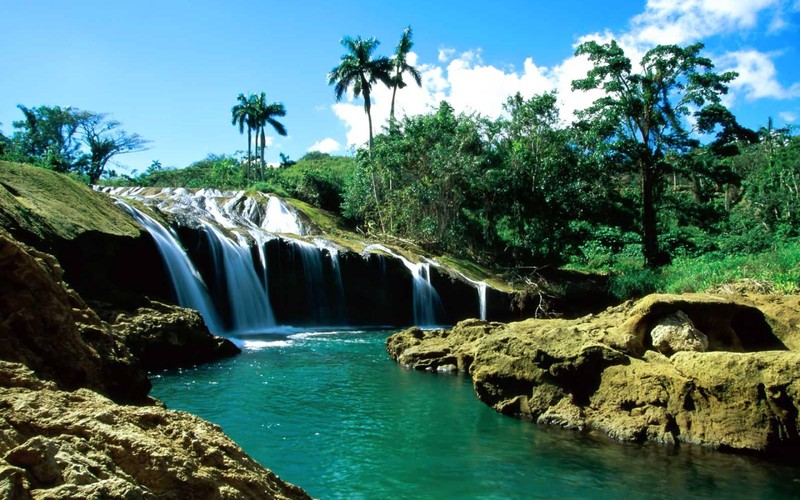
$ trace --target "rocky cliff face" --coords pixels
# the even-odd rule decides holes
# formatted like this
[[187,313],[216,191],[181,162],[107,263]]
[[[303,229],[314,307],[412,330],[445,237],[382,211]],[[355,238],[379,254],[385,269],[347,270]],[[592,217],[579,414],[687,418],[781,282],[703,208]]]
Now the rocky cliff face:
[[16,241],[0,228],[0,346],[0,359],[21,363],[29,367],[41,377],[55,382],[66,391],[82,387],[93,389],[120,401],[143,401],[150,389],[150,383],[142,366],[114,333],[83,301],[79,295],[64,285],[60,266],[52,257]]
[[[627,303],[599,314],[574,320],[535,320],[506,324],[466,320],[450,330],[422,331],[414,328],[395,335],[387,340],[387,350],[398,362],[414,368],[441,372],[463,370],[471,375],[478,398],[501,413],[583,431],[600,431],[623,441],[653,441],[670,444],[693,443],[720,449],[788,457],[800,449],[798,409],[800,405],[800,353],[797,348],[800,297],[719,297],[704,295],[684,296],[650,296],[637,303]],[[664,317],[673,315],[681,310],[708,339],[708,352],[678,351],[668,357],[654,349],[651,332]]]
[[110,199],[67,177],[46,169],[0,161],[0,226],[18,240],[56,257],[63,271],[63,278],[84,298],[124,304],[137,301],[142,294],[168,301],[172,298],[171,284],[163,268],[162,260],[149,234],[144,231]]

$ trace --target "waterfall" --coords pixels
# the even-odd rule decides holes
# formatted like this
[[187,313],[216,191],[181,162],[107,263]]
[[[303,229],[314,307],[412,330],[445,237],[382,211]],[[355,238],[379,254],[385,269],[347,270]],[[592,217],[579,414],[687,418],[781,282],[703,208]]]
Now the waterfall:
[[222,333],[223,329],[216,310],[209,296],[206,286],[197,270],[178,241],[177,237],[154,219],[135,208],[120,200],[116,201],[135,218],[148,232],[152,237],[167,267],[179,305],[196,310],[200,313],[209,329],[213,333]]
[[[212,331],[222,333],[271,332],[277,323],[304,325],[381,324],[387,321],[397,324],[413,323],[420,326],[440,325],[451,319],[478,316],[487,320],[487,284],[425,257],[412,261],[390,248],[377,244],[368,245],[361,251],[362,257],[375,256],[377,262],[363,263],[339,253],[351,246],[316,234],[324,234],[298,211],[275,195],[240,191],[223,191],[212,189],[160,188],[96,188],[115,197],[128,197],[171,215],[171,220],[187,230],[185,242],[191,252],[188,256],[171,228],[120,202],[152,235],[170,273],[179,304],[199,310]],[[438,292],[432,282],[432,267],[454,278],[453,284],[443,282]],[[456,303],[451,301],[446,315],[440,293],[459,297]]]
[[[291,243],[295,255],[299,255],[303,271],[305,295],[308,318],[318,325],[326,325],[341,324],[345,321],[344,306],[344,291],[338,264],[338,254],[335,249],[325,248],[294,239]],[[326,251],[330,257],[330,261],[323,259]]]
[[409,267],[413,276],[414,317],[415,324],[419,326],[432,326],[437,324],[437,311],[441,311],[443,307],[438,293],[432,285],[430,277],[430,264],[426,263],[420,263]]
[[430,276],[430,263],[413,263],[401,255],[394,252],[385,246],[373,243],[362,250],[362,255],[367,254],[374,250],[380,250],[402,261],[412,276],[413,308],[414,324],[418,326],[432,326],[439,324],[438,320],[443,314],[443,306],[440,296],[431,283]]
[[266,289],[261,283],[255,270],[252,256],[248,243],[240,241],[234,242],[213,225],[202,221],[209,239],[216,268],[222,270],[227,288],[227,294],[230,304],[234,330],[235,333],[255,333],[264,332],[277,326]]
[[292,241],[293,247],[299,254],[301,259],[304,278],[305,293],[306,297],[307,311],[314,323],[320,324],[327,319],[328,303],[325,287],[322,260],[320,252],[315,246],[299,241]]
[[341,321],[345,320],[345,293],[342,278],[338,251],[334,248],[328,248],[328,254],[331,261],[332,270],[337,293],[337,319]]
[[487,284],[484,282],[477,282],[477,287],[479,299],[480,320],[487,320],[487,302],[486,298],[487,292]]

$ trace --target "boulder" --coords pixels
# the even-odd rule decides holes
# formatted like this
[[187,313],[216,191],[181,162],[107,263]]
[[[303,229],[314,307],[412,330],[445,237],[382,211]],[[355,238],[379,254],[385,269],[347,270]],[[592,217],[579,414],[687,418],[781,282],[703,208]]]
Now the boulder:
[[139,359],[146,370],[155,370],[188,366],[209,362],[233,356],[241,352],[239,348],[229,340],[211,334],[199,313],[193,310],[154,301],[146,301],[146,304],[133,311],[122,311],[114,309],[106,304],[92,303],[93,308],[109,323],[135,357]]
[[708,348],[708,337],[696,328],[690,318],[683,311],[677,311],[662,318],[655,325],[650,333],[652,341],[653,347],[661,353],[669,356],[676,352],[686,351],[705,352]]
[[[653,295],[636,302],[629,302],[594,315],[573,320],[547,319],[505,324],[467,320],[448,330],[421,330],[413,328],[394,335],[387,340],[387,352],[401,364],[417,369],[436,371],[451,364],[470,374],[478,398],[499,412],[540,423],[587,431],[600,431],[622,441],[652,441],[669,444],[692,443],[713,448],[788,458],[800,451],[798,431],[800,402],[800,353],[786,348],[797,345],[800,304],[796,297],[784,299],[698,295]],[[709,352],[676,351],[669,358],[657,350],[648,333],[666,318],[673,318],[679,310],[694,324],[701,325],[709,340]],[[767,316],[757,307],[766,303]],[[689,323],[680,314],[682,326]]]

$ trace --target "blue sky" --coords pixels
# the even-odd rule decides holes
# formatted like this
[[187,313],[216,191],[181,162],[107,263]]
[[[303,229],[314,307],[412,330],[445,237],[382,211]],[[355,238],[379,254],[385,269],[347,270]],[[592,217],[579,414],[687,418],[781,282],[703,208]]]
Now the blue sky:
[[[409,88],[398,93],[398,105],[405,114],[423,113],[445,98],[460,111],[474,111],[497,117],[507,96],[520,90],[525,96],[551,89],[561,90],[562,115],[566,120],[592,96],[569,94],[569,81],[585,74],[586,62],[573,57],[575,43],[588,39],[619,39],[632,58],[658,43],[687,44],[702,40],[719,69],[738,69],[742,76],[733,84],[729,106],[745,125],[758,128],[771,116],[779,126],[800,121],[800,0],[658,0],[621,2],[553,1],[365,2],[349,0],[335,2],[211,1],[36,1],[0,0],[0,34],[3,69],[0,73],[0,130],[10,136],[13,121],[22,118],[16,104],[70,106],[110,114],[128,130],[152,141],[148,151],[117,157],[118,169],[145,169],[154,159],[166,166],[183,167],[212,153],[232,153],[246,148],[246,140],[230,122],[230,109],[239,93],[266,91],[268,100],[286,104],[288,137],[273,137],[266,159],[276,161],[281,151],[296,160],[312,147],[341,155],[366,140],[366,118],[360,101],[336,102],[325,77],[343,53],[339,41],[343,35],[375,36],[382,42],[380,53],[390,55],[403,29],[410,24],[414,31],[416,65],[424,72],[424,88]],[[375,92],[374,118],[379,125],[388,115],[389,91]]]

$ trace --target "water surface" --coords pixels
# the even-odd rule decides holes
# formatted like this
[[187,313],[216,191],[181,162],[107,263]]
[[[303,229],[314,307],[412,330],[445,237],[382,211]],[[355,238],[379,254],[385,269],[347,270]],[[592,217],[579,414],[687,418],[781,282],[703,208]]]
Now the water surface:
[[170,408],[189,411],[217,424],[257,460],[289,482],[300,485],[313,496],[324,498],[700,498],[800,498],[800,469],[692,447],[672,448],[655,445],[628,445],[583,436],[574,432],[543,427],[499,415],[476,399],[468,377],[412,372],[391,361],[383,348],[387,331],[304,332],[286,336],[248,337],[242,356],[197,368],[162,372],[153,377],[153,395],[165,401]]

